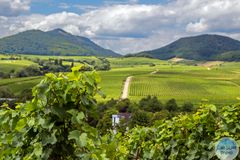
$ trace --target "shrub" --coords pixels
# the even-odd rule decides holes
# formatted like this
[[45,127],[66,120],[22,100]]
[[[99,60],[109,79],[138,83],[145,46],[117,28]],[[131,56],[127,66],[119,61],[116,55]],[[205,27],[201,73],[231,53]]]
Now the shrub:
[[9,88],[5,87],[0,87],[0,98],[13,98],[16,96],[14,94]]
[[170,99],[166,104],[165,109],[166,109],[170,112],[174,112],[178,110],[178,106],[175,99]]
[[186,103],[184,103],[181,108],[181,111],[186,112],[192,112],[194,109],[194,107],[192,103],[188,102]]
[[163,108],[163,106],[161,102],[159,101],[158,101],[157,97],[153,96],[155,97],[147,96],[146,98],[142,98],[139,102],[139,105],[140,109],[150,112],[157,112],[162,110]]
[[131,117],[130,126],[132,128],[136,126],[149,126],[151,123],[151,117],[149,113],[141,110],[137,110],[139,111],[134,112]]

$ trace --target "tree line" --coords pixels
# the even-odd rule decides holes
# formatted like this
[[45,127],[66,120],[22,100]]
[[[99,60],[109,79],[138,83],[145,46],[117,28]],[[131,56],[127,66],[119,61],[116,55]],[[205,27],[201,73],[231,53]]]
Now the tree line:
[[[23,59],[31,61],[35,63],[36,64],[30,65],[19,70],[12,69],[11,71],[7,73],[2,71],[0,71],[0,78],[9,78],[24,77],[37,76],[41,76],[47,73],[54,72],[52,73],[65,72],[71,72],[71,68],[80,63],[86,65],[80,70],[84,71],[99,70],[110,70],[111,68],[110,62],[105,58],[98,57],[98,63],[94,60],[84,60],[64,59],[65,58],[60,59],[50,58],[46,60],[45,59],[24,57]],[[1,58],[4,60],[22,60],[22,57],[10,57],[8,58]],[[71,64],[69,65],[63,64],[65,63],[63,62],[68,62]]]

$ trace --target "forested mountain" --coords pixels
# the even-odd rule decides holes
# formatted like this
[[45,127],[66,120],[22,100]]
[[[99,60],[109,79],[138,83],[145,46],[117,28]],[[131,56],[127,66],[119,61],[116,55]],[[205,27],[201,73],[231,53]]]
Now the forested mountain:
[[227,37],[218,35],[198,35],[200,36],[188,37],[182,38],[168,45],[158,49],[150,51],[146,51],[139,53],[135,54],[135,56],[147,56],[155,58],[164,59],[169,59],[175,57],[197,60],[215,60],[236,61],[240,61],[240,41]]
[[27,54],[48,55],[76,55],[93,56],[116,57],[120,55],[110,50],[105,49],[99,46],[86,37],[75,36],[60,29],[56,29],[51,31],[45,32],[38,30],[31,30],[23,32],[7,37],[0,39],[0,52],[4,53],[23,54]]

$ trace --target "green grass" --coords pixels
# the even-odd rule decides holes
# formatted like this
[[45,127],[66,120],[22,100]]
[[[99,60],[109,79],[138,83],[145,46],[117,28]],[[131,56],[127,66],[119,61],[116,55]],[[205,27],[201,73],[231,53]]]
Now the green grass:
[[1,79],[0,82],[0,87],[4,87],[3,86],[8,88],[16,95],[20,95],[23,90],[28,89],[33,87],[41,81],[42,77],[27,77],[23,78],[17,78],[5,79]]
[[18,71],[25,67],[30,66],[28,65],[36,64],[36,63],[26,60],[0,60],[0,72],[7,73],[8,73],[13,70]]
[[149,64],[153,64],[157,65],[168,64],[168,62],[166,61],[164,61],[156,59],[140,57],[132,57],[126,58],[122,57],[124,58],[108,58],[109,62],[110,61],[112,69],[113,68],[125,68],[143,66],[149,66]]

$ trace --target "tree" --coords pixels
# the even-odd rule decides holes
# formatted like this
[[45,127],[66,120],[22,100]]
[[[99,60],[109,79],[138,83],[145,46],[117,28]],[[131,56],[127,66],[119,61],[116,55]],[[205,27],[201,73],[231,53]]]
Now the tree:
[[116,106],[117,102],[117,100],[116,100],[112,98],[113,99],[111,99],[104,103],[103,102],[98,104],[98,112],[100,115],[106,111],[107,110],[111,108],[114,108]]
[[137,110],[139,111],[134,112],[131,117],[130,126],[132,128],[136,126],[149,126],[151,122],[151,117],[149,113],[141,110]]
[[118,111],[114,109],[110,109],[104,112],[104,116],[100,119],[97,125],[97,129],[99,130],[101,134],[105,134],[109,132],[112,128],[112,115],[117,114],[118,112]]
[[71,66],[71,68],[74,67],[74,61],[72,61],[71,64],[70,68]]
[[115,107],[119,112],[123,113],[127,112],[128,109],[131,103],[129,99],[125,99],[118,101],[118,102],[115,106]]
[[59,65],[62,66],[63,66],[63,60],[61,59],[59,59]]
[[163,110],[159,112],[155,112],[152,117],[151,121],[154,122],[160,120],[164,120],[168,119],[170,115],[168,111],[167,110]]
[[174,112],[178,110],[178,106],[175,99],[170,99],[166,104],[165,109],[166,109],[170,112]]
[[59,63],[58,59],[54,59],[54,65],[59,65]]
[[99,70],[110,70],[111,68],[110,62],[105,58],[97,58],[100,60],[101,64],[95,66],[94,69]]
[[139,101],[139,105],[140,109],[150,112],[157,112],[162,110],[163,108],[163,106],[161,102],[159,101],[158,100],[156,96],[152,97],[150,96],[145,97],[147,98],[143,98]]
[[188,102],[186,103],[184,103],[181,108],[181,111],[186,112],[192,112],[194,109],[194,107],[192,103]]
[[40,66],[35,65],[31,65],[22,69],[18,72],[16,74],[17,77],[24,77],[33,76],[37,76],[42,75],[42,73],[39,67]]

